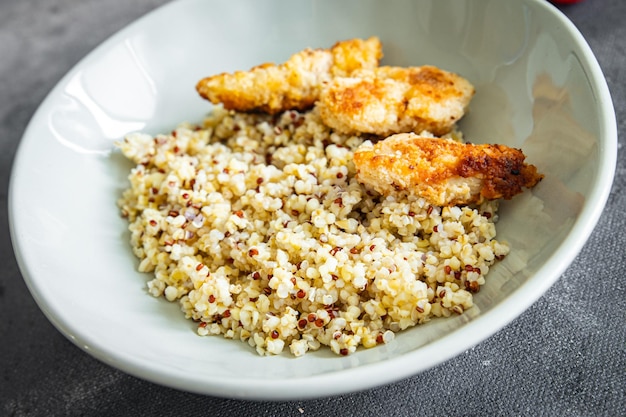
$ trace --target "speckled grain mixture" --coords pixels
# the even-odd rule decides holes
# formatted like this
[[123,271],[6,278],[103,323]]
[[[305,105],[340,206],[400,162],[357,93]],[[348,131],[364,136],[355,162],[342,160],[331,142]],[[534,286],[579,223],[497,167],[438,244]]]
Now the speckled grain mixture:
[[339,355],[351,354],[359,345],[369,348],[392,340],[395,333],[437,317],[461,314],[472,306],[472,295],[484,284],[490,265],[508,253],[507,245],[496,241],[497,201],[476,207],[433,207],[421,199],[383,197],[369,191],[356,181],[352,153],[366,138],[338,136],[322,124],[316,112],[300,113],[291,110],[278,116],[239,114],[216,107],[201,126],[183,125],[168,135],[130,134],[119,145],[124,155],[137,164],[129,176],[130,185],[119,202],[123,216],[128,218],[133,251],[140,260],[139,270],[155,274],[148,286],[150,294],[179,302],[186,317],[197,321],[199,335],[217,335],[245,341],[260,354],[278,354],[287,349],[296,357],[325,345]]

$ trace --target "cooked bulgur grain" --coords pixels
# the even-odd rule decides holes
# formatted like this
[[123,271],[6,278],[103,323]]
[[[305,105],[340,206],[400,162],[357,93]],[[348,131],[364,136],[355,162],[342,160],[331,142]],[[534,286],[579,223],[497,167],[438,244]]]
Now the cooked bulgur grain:
[[198,335],[217,335],[246,341],[260,354],[280,354],[287,346],[295,357],[325,345],[338,355],[353,353],[359,345],[369,348],[393,340],[394,333],[437,317],[459,314],[472,307],[472,295],[484,284],[490,265],[508,253],[508,246],[495,240],[498,202],[492,201],[477,207],[435,207],[414,196],[384,197],[366,189],[356,181],[352,155],[365,137],[338,135],[323,124],[315,110],[303,114],[293,110],[274,116],[234,113],[217,107],[201,126],[182,125],[168,135],[129,134],[119,145],[124,155],[137,164],[129,176],[130,184],[118,204],[128,218],[133,250],[140,261],[138,270],[155,274],[148,286],[150,294],[179,302],[186,317],[198,322]]

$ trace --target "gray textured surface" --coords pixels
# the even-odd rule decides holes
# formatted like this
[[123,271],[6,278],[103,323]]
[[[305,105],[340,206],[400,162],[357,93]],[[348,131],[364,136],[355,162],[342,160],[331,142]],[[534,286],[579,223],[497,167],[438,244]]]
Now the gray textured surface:
[[100,363],[78,349],[55,330],[39,310],[23,282],[12,251],[7,220],[7,191],[12,159],[30,117],[52,86],[82,57],[111,34],[165,1],[161,0],[110,1],[84,0],[0,0],[0,325],[0,416],[89,415],[265,415],[269,416],[368,415],[430,416],[455,415],[626,415],[626,263],[624,248],[626,244],[626,157],[624,153],[626,105],[626,4],[623,0],[590,0],[562,8],[586,37],[606,75],[616,109],[620,139],[616,180],[603,217],[581,254],[550,291],[517,320],[475,348],[427,372],[397,383],[365,392],[326,399],[279,403],[245,402],[192,395],[142,381]]

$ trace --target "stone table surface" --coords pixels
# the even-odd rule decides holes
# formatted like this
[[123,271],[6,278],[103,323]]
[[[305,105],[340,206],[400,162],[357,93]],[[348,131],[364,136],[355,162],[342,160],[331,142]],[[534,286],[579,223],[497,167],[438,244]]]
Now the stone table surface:
[[615,106],[619,133],[619,151],[615,182],[604,213],[584,249],[555,285],[521,316],[481,344],[428,371],[393,384],[353,394],[313,400],[285,402],[238,401],[190,394],[143,381],[99,362],[76,347],[49,323],[31,296],[20,274],[11,245],[7,210],[8,186],[13,158],[27,123],[45,96],[66,72],[102,41],[138,17],[166,2],[162,0],[107,1],[89,0],[0,0],[0,247],[0,416],[142,416],[146,415],[269,416],[387,416],[526,415],[611,416],[626,415],[626,193],[626,158],[622,146],[626,138],[626,0],[591,0],[560,7],[585,36],[605,73]]

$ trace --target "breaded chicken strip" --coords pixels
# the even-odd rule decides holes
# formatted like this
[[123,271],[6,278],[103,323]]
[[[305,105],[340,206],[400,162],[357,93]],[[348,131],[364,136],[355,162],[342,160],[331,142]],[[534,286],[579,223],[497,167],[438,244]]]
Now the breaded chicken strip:
[[394,135],[377,143],[373,147],[363,146],[354,153],[354,162],[357,169],[357,180],[384,195],[389,195],[405,191],[410,194],[422,197],[436,206],[472,204],[499,198],[509,199],[521,192],[523,187],[534,187],[544,176],[538,173],[535,166],[524,163],[525,156],[520,150],[501,145],[482,144],[478,145],[461,143],[446,139],[422,137],[411,133]]
[[255,67],[248,71],[238,71],[231,74],[225,73],[205,78],[198,82],[196,88],[200,95],[215,104],[222,103],[226,109],[241,111],[259,111],[274,114],[291,109],[304,110],[310,108],[318,99],[322,85],[336,76],[348,76],[358,69],[372,69],[378,66],[379,61],[382,57],[382,46],[379,38],[373,37],[366,40],[356,39],[339,42],[329,49],[306,49],[293,55],[288,61],[279,65],[268,63]]
[[465,79],[457,75],[432,66],[412,67],[393,67],[385,66],[370,70],[357,71],[349,77],[334,78],[323,90],[318,105],[322,119],[329,126],[344,134],[367,133],[385,136],[397,133],[429,131],[438,136],[449,133],[454,125],[464,114],[474,93],[474,87]]

